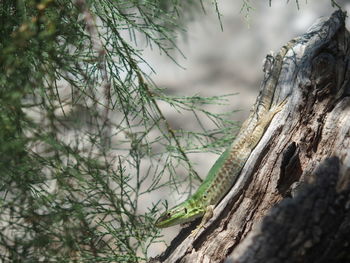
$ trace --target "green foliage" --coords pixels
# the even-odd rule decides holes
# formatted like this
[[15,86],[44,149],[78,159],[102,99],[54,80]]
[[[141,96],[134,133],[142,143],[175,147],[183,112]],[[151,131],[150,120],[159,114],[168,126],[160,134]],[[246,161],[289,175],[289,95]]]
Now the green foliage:
[[[208,112],[202,107],[209,103],[222,103],[226,98],[178,97],[167,96],[165,91],[156,87],[139,66],[146,64],[137,40],[141,39],[148,45],[157,47],[166,55],[174,46],[176,32],[181,31],[182,14],[197,8],[197,1],[156,0],[152,1],[68,0],[4,0],[0,5],[0,179],[0,261],[5,262],[37,262],[41,261],[78,262],[137,262],[147,259],[147,250],[150,244],[159,238],[159,231],[153,227],[154,217],[160,207],[159,203],[146,203],[149,210],[140,208],[141,200],[149,197],[151,192],[170,184],[177,188],[183,180],[176,174],[180,169],[188,171],[187,189],[192,188],[194,183],[199,180],[186,153],[213,150],[226,145],[231,139],[232,125],[225,116]],[[164,102],[180,112],[189,111],[200,122],[206,115],[215,125],[216,129],[208,130],[202,125],[201,132],[174,130],[159,106],[160,102]]]

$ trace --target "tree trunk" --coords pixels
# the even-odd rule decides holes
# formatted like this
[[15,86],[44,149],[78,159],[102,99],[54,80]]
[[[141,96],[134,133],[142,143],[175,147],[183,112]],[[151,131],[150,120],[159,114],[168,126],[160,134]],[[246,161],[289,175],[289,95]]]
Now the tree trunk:
[[[188,236],[198,221],[181,231],[166,251],[150,262],[326,262],[350,262],[350,105],[349,34],[345,27],[345,14],[337,10],[330,18],[318,20],[305,34],[297,38],[283,58],[283,64],[277,76],[278,81],[274,93],[274,104],[286,97],[288,101],[283,110],[276,115],[263,137],[248,159],[235,185],[215,209],[213,217],[195,237]],[[273,61],[277,57],[267,56],[265,67],[266,76],[261,88],[262,92],[276,65]]]

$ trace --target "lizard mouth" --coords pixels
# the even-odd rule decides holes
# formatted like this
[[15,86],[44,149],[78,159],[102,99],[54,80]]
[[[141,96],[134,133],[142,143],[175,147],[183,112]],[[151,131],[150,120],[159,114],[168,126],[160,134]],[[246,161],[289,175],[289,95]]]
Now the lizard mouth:
[[171,217],[170,213],[165,213],[161,215],[160,216],[157,220],[156,219],[155,226],[159,228],[163,228],[169,226],[169,221]]

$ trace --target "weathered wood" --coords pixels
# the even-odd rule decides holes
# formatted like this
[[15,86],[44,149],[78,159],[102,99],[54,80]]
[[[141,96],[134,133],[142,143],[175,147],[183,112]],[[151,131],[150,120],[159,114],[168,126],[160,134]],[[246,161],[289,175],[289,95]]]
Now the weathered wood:
[[[263,220],[261,224],[257,224],[245,240],[241,242],[226,262],[245,262],[249,263],[262,262],[350,262],[350,256],[349,238],[350,232],[350,213],[349,206],[350,194],[349,181],[344,189],[338,184],[341,174],[340,169],[341,165],[338,157],[330,157],[321,163],[313,174],[315,178],[315,182],[310,184],[304,185],[294,198],[287,198],[273,208]],[[349,180],[349,172],[346,179]]]
[[349,250],[350,232],[350,103],[349,34],[344,26],[345,14],[338,10],[330,18],[318,20],[304,35],[296,39],[296,44],[289,50],[284,58],[274,96],[274,105],[285,98],[289,99],[284,109],[276,115],[270,126],[246,163],[238,180],[229,193],[215,209],[214,216],[196,237],[189,237],[189,233],[197,222],[182,230],[164,253],[151,262],[237,262],[344,262],[350,259],[349,253],[344,253]]

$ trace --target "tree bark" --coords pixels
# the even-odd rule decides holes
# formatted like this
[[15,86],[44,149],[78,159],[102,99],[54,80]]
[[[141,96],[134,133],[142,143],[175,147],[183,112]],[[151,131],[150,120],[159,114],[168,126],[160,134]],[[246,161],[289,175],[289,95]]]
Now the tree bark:
[[[188,235],[198,222],[197,221],[181,231],[166,251],[150,262],[326,262],[350,262],[350,96],[349,34],[345,27],[345,14],[338,10],[328,18],[319,20],[303,35],[297,38],[296,42],[284,57],[274,96],[274,104],[287,97],[287,102],[283,110],[276,115],[263,137],[248,159],[235,185],[215,209],[213,218],[207,223],[205,228],[195,238]],[[260,89],[263,90],[268,77],[267,73]]]

